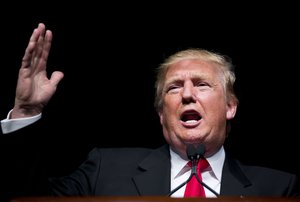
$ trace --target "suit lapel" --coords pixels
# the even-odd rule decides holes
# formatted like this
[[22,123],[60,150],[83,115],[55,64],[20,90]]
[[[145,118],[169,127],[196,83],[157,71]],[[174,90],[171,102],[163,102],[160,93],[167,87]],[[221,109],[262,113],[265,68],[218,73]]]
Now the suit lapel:
[[233,159],[230,156],[226,155],[226,157],[223,169],[222,176],[221,191],[220,195],[231,195],[229,196],[236,195],[243,195],[246,191],[247,188],[252,185],[250,181],[245,174],[238,163]]
[[[140,195],[163,195],[167,196],[170,191],[170,171],[171,167],[170,162],[169,145],[164,146],[159,148],[151,153],[139,164],[139,169],[143,172],[133,177],[133,180]],[[237,195],[242,195],[247,193],[247,188],[251,187],[252,185],[251,181],[249,180],[239,164],[227,154],[226,157],[223,168],[221,188],[220,195],[228,196]]]
[[170,160],[169,147],[166,145],[156,150],[155,150],[148,156],[139,164],[139,168],[143,171],[142,173],[133,177],[134,182],[140,195],[165,195],[167,196],[170,191]]

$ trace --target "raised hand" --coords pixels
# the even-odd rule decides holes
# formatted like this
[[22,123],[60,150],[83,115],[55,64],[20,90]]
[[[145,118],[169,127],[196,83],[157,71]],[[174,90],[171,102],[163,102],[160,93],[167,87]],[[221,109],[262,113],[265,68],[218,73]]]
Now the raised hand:
[[15,100],[15,104],[10,118],[20,118],[29,117],[41,113],[44,107],[48,102],[56,91],[58,83],[60,82],[64,75],[61,71],[56,71],[52,73],[50,79],[47,76],[46,68],[47,64],[48,57],[51,46],[52,40],[52,32],[46,29],[44,24],[40,23],[36,29],[34,29],[22,60],[22,64],[19,72],[17,84]]

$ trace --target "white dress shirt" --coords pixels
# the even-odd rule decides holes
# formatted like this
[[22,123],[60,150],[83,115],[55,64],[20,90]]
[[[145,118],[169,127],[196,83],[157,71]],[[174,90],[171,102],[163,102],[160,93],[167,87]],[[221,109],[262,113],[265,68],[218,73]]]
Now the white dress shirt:
[[[225,159],[225,152],[223,147],[221,147],[219,151],[212,156],[206,159],[208,160],[210,166],[206,171],[202,172],[202,178],[203,182],[213,189],[216,193],[220,194],[221,179],[222,175],[222,171]],[[175,189],[177,187],[188,179],[191,173],[191,168],[187,165],[188,161],[183,159],[176,153],[171,149],[170,148],[171,162],[171,190]],[[185,185],[170,196],[172,197],[183,197],[186,185]],[[215,194],[210,191],[204,187],[205,191],[206,197],[216,197]]]
[[1,120],[1,127],[3,134],[5,134],[13,132],[29,125],[37,121],[41,118],[41,114],[36,115],[31,117],[21,118],[13,119],[9,119],[10,115],[12,111],[12,109],[8,114],[6,119]]

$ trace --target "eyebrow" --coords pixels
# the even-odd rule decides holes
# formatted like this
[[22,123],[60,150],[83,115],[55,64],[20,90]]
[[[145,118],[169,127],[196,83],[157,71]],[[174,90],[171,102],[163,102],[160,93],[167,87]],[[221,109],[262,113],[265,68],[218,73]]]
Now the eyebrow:
[[[170,78],[166,80],[165,84],[168,84],[183,80],[187,77],[186,75],[176,75],[174,76],[173,76]],[[193,73],[192,75],[188,75],[188,76],[191,80],[197,79],[206,80],[210,77],[205,73],[195,74]]]

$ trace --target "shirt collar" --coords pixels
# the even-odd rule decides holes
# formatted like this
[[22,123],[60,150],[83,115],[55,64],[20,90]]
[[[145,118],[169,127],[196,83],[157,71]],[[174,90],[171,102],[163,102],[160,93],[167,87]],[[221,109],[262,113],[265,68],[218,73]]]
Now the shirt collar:
[[223,146],[216,152],[216,153],[208,158],[207,159],[214,174],[216,178],[220,181],[221,181],[223,167],[225,159],[225,152]]
[[[225,159],[225,151],[223,147],[223,145],[216,153],[208,158],[207,159],[208,163],[209,162],[211,169],[213,175],[220,181],[222,176],[222,171]],[[190,167],[186,166],[188,161],[184,159],[182,159],[175,151],[174,152],[170,146],[171,165],[171,176],[173,176],[175,178],[181,175],[189,170],[189,168]]]
[[190,169],[186,166],[188,162],[188,161],[182,158],[174,151],[173,151],[171,147],[170,148],[171,164],[171,176],[173,176],[175,178],[181,175],[189,170]]

